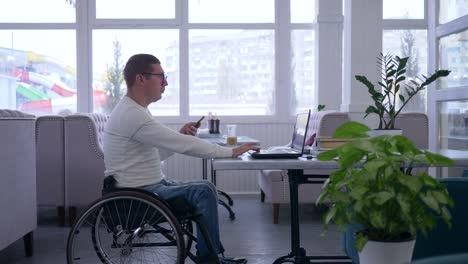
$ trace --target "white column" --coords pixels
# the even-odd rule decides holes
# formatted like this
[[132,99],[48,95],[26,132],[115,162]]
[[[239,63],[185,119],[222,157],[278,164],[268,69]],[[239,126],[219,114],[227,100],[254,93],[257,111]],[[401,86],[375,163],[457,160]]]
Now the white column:
[[[296,109],[291,109],[291,104],[292,100],[295,95],[293,90],[289,89],[292,83],[291,78],[291,74],[280,74],[283,73],[287,73],[291,72],[291,53],[286,51],[291,51],[291,34],[288,27],[290,20],[290,1],[276,0],[275,5],[275,16],[278,20],[277,22],[279,26],[275,28],[275,44],[276,48],[275,55],[275,75],[276,83],[274,111],[280,120],[288,120],[292,112],[293,114]],[[277,87],[289,87],[287,89]]]
[[[437,4],[436,1],[427,1],[428,7],[427,6],[428,32],[428,72],[432,73],[436,71],[437,66],[438,56],[437,48],[438,44],[438,40],[436,35],[438,2]],[[439,112],[437,108],[438,103],[436,99],[436,95],[437,91],[434,82],[426,89],[427,93],[427,111],[429,122],[429,149],[434,151],[439,149],[439,129],[440,124],[438,116]]]
[[92,76],[92,55],[91,49],[92,45],[90,20],[90,16],[95,17],[95,1],[77,1],[76,6],[77,30],[76,29],[77,45],[77,99],[77,112],[93,112],[93,99]]
[[340,110],[341,100],[340,94],[342,89],[342,37],[343,27],[342,0],[319,0],[318,7],[316,38],[317,43],[315,55],[317,53],[316,68],[316,72],[317,80],[314,99],[314,110],[320,104],[326,105],[326,110]]
[[[365,109],[373,103],[364,85],[355,80],[355,75],[365,75],[371,82],[376,83],[379,79],[380,74],[376,69],[376,59],[382,50],[382,23],[383,5],[382,0],[345,0],[344,31],[344,67],[342,99],[341,111],[350,112],[352,119],[359,119],[363,117]],[[365,123],[370,123],[367,119]]]

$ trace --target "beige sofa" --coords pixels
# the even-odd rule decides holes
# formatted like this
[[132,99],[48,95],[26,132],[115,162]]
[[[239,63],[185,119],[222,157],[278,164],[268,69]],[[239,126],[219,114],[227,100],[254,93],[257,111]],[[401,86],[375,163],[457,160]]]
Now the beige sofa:
[[[258,174],[257,178],[261,191],[261,201],[271,203],[273,207],[273,223],[277,225],[279,216],[279,210],[280,204],[289,204],[289,184],[287,171],[275,170],[261,170]],[[337,127],[350,120],[347,113],[331,111],[319,111],[311,114],[307,137],[309,137],[315,133],[317,137],[324,136],[332,136]],[[322,184],[303,184],[299,186],[299,203],[314,203],[321,190]],[[330,173],[326,171],[321,171],[305,170],[304,174],[312,174],[327,175]]]
[[36,179],[35,125],[35,120],[34,116],[11,110],[0,110],[0,177],[1,181],[0,188],[0,250],[6,247],[22,237],[24,238],[25,251],[27,256],[32,256],[33,252],[33,232],[37,225]]
[[89,113],[87,114],[78,114],[66,116],[64,120],[65,150],[65,190],[66,204],[69,210],[69,225],[73,223],[77,214],[77,208],[81,207],[85,207],[95,200],[101,197],[101,193],[105,169],[104,162],[104,157],[102,149],[102,136],[107,119],[106,115],[98,113]]
[[59,222],[62,227],[65,223],[65,171],[64,148],[64,117],[56,115],[49,115],[36,118],[36,138],[37,192],[37,199],[38,207],[55,207],[59,218]]

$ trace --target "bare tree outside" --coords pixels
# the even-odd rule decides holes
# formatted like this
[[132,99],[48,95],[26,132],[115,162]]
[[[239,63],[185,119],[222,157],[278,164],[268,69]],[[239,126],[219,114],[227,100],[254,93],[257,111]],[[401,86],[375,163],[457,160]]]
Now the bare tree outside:
[[[406,74],[407,82],[415,80],[419,72],[419,56],[415,41],[415,37],[411,30],[404,30],[401,39],[400,50],[401,48],[401,57],[409,57],[407,64],[407,69]],[[426,112],[426,91],[422,91],[417,94],[409,101],[405,107],[406,112]],[[401,89],[400,92],[404,97],[408,96],[404,89]]]
[[68,4],[74,7],[76,7],[76,0],[65,0]]
[[238,75],[232,64],[227,62],[226,59],[222,59],[219,64],[218,69],[218,77],[217,84],[218,82],[217,91],[218,99],[227,99],[232,98],[239,94],[243,88],[239,81],[238,82],[239,78],[235,75]]
[[122,72],[123,70],[123,66],[121,48],[121,43],[116,39],[113,43],[114,49],[113,63],[109,68],[108,64],[105,74],[105,89],[107,97],[107,102],[104,107],[104,112],[109,114],[114,108],[120,100],[124,94],[126,89],[122,88],[123,78]]

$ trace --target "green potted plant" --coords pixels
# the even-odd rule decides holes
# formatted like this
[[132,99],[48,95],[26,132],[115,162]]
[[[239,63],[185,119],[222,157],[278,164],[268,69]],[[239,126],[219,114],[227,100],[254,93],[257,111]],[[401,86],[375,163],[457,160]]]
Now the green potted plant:
[[[450,70],[438,70],[428,77],[423,75],[415,80],[406,81],[406,68],[409,57],[401,58],[388,53],[384,55],[381,53],[377,60],[378,68],[382,75],[382,81],[378,81],[378,86],[370,82],[365,76],[359,75],[355,76],[356,80],[360,82],[366,86],[369,94],[372,99],[374,104],[367,107],[364,118],[371,114],[377,114],[379,121],[378,130],[391,130],[395,129],[395,119],[411,99],[418,93],[426,88],[430,84],[440,78],[450,75]],[[406,93],[406,98],[401,92],[403,88]]]
[[[355,140],[336,148],[319,154],[317,159],[325,161],[336,159],[340,169],[330,174],[330,179],[318,199],[319,204],[325,200],[332,205],[324,216],[325,227],[332,221],[343,229],[347,224],[360,224],[363,229],[357,234],[355,246],[359,250],[360,264],[373,263],[410,263],[415,236],[418,230],[424,234],[436,224],[436,218],[441,217],[449,226],[451,217],[447,208],[454,205],[444,185],[440,183],[425,172],[413,173],[413,168],[420,166],[451,166],[454,162],[446,157],[416,148],[410,140],[400,135],[391,136],[385,135],[369,138],[367,133],[370,129],[365,125],[355,122],[348,122],[337,129],[334,137],[341,138],[355,138]],[[394,245],[400,245],[408,251],[401,256],[394,250]],[[380,245],[384,251],[391,248],[392,252],[388,254],[380,252]]]

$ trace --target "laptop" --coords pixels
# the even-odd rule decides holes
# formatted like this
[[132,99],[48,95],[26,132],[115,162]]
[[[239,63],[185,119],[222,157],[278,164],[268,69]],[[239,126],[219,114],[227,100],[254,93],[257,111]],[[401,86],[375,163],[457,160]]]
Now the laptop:
[[291,146],[272,147],[267,149],[263,149],[258,152],[251,152],[250,154],[252,158],[257,159],[295,159],[303,155],[308,127],[310,115],[310,110],[306,113],[302,113],[297,115],[291,142]]

